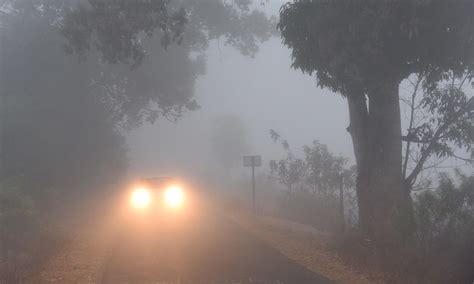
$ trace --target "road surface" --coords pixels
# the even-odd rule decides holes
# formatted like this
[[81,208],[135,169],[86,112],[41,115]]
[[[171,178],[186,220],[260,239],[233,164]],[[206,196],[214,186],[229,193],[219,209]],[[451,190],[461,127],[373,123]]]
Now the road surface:
[[324,283],[331,283],[327,279],[308,270],[292,261],[277,251],[254,237],[236,224],[215,211],[201,208],[195,208],[186,214],[179,214],[175,212],[168,212],[152,218],[140,216],[136,216],[135,221],[127,220],[119,231],[113,244],[114,248],[106,264],[102,278],[102,283],[186,283],[195,284],[214,283],[218,284],[237,283],[285,283],[289,284]]

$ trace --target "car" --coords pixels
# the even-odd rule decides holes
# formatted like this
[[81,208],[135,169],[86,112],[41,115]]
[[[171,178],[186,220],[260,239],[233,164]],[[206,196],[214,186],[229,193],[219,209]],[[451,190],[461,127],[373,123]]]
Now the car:
[[170,209],[177,209],[183,206],[185,199],[185,193],[183,188],[175,178],[169,177],[150,177],[146,178],[143,178],[138,181],[132,190],[130,196],[130,203],[133,208],[140,211],[158,210],[167,208]]

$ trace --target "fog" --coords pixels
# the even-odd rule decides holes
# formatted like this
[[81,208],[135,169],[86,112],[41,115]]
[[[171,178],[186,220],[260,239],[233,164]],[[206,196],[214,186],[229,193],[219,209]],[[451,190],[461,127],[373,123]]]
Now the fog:
[[[474,220],[474,46],[473,1],[202,0],[39,0],[35,1],[0,0],[0,283],[45,283],[39,269],[64,247],[93,264],[91,248],[103,246],[103,255],[94,257],[108,271],[92,272],[102,277],[97,283],[117,283],[121,275],[157,272],[167,266],[185,283],[201,283],[191,276],[186,281],[180,274],[210,271],[232,274],[234,268],[243,268],[243,279],[255,283],[250,266],[261,266],[264,277],[273,277],[269,271],[298,276],[287,283],[302,283],[298,277],[304,276],[292,257],[283,256],[278,250],[286,246],[303,248],[306,260],[318,258],[312,269],[336,255],[348,268],[325,268],[336,283],[353,283],[353,279],[375,279],[377,283],[472,283]],[[342,280],[330,273],[348,270],[384,275],[382,279],[348,276]],[[254,233],[272,237],[281,233],[280,244],[263,244]],[[99,227],[106,228],[102,236],[89,236]],[[297,235],[309,232],[315,241]],[[154,265],[141,268],[140,260]],[[231,250],[226,251],[229,243],[239,244]],[[73,271],[83,272],[73,261]],[[324,274],[319,267],[310,273]],[[131,283],[149,283],[135,278]],[[231,263],[220,261],[223,254]],[[246,266],[246,259],[257,262]]]
[[[142,174],[156,175],[191,172],[202,168],[214,169],[215,165],[210,142],[210,132],[217,118],[225,113],[239,118],[247,133],[247,140],[251,150],[248,154],[262,155],[263,165],[267,168],[269,160],[279,158],[282,154],[281,148],[270,139],[269,130],[274,129],[283,136],[287,137],[292,147],[297,150],[315,140],[328,145],[331,151],[349,157],[353,156],[350,136],[346,129],[348,122],[347,105],[342,97],[317,87],[315,79],[296,70],[287,67],[291,65],[290,51],[282,45],[280,39],[275,38],[263,44],[254,59],[242,55],[234,49],[217,42],[213,42],[207,54],[206,74],[199,77],[196,87],[196,97],[201,109],[188,113],[176,123],[161,119],[154,124],[147,124],[134,131],[128,136],[131,176],[138,176]],[[243,163],[234,168],[235,171],[243,170]]]

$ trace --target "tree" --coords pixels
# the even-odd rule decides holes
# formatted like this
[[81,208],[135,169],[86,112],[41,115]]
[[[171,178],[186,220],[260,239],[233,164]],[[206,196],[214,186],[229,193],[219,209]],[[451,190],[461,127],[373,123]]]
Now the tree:
[[471,242],[474,237],[474,176],[464,174],[459,171],[455,171],[456,182],[451,175],[442,172],[439,176],[439,182],[436,190],[429,190],[419,193],[415,202],[415,215],[418,226],[416,231],[415,238],[418,250],[418,255],[422,256],[422,263],[423,279],[433,279],[433,281],[467,283],[472,282],[474,278],[472,267],[474,260],[474,249]]
[[253,56],[258,51],[258,43],[266,40],[273,35],[275,20],[269,19],[260,11],[251,9],[252,1],[235,1],[231,4],[221,0],[202,1],[178,0],[143,1],[88,0],[69,7],[61,6],[63,20],[58,22],[57,27],[66,40],[65,49],[83,59],[88,55],[108,63],[122,63],[117,66],[106,65],[107,69],[97,75],[108,82],[108,101],[113,103],[113,109],[122,113],[127,126],[136,126],[144,120],[152,122],[160,116],[174,120],[180,117],[184,112],[197,109],[199,104],[193,99],[195,81],[205,68],[205,52],[211,40],[222,40],[239,49],[243,55]]
[[303,150],[304,158],[299,158],[293,153],[287,140],[282,138],[276,131],[272,129],[269,134],[274,142],[280,142],[286,154],[285,158],[278,161],[272,159],[269,164],[271,174],[277,177],[278,181],[288,189],[288,193],[292,193],[294,190],[307,191],[316,194],[329,194],[339,189],[342,175],[348,188],[353,186],[353,169],[345,167],[349,159],[342,156],[337,156],[331,153],[327,146],[315,140],[310,146],[303,146]]
[[[111,164],[122,169],[126,164],[123,133],[145,121],[153,122],[160,117],[176,121],[186,112],[199,107],[193,98],[195,81],[205,68],[205,52],[210,40],[223,38],[246,54],[251,55],[256,51],[258,42],[270,37],[272,22],[261,13],[250,9],[250,3],[239,1],[237,6],[221,1],[63,1],[59,0],[29,1],[3,1],[0,11],[1,53],[1,98],[9,107],[1,110],[2,142],[2,162],[6,167],[2,174],[28,176],[28,184],[40,188],[48,187],[69,188],[62,182],[69,179],[68,185],[91,179],[83,179],[80,174],[98,176],[98,168],[112,170]],[[66,56],[61,47],[79,57]],[[162,42],[167,36],[170,42]]]
[[[347,167],[348,159],[332,154],[326,145],[320,143],[316,140],[309,146],[303,146],[303,158],[298,158],[290,148],[289,143],[284,139],[274,130],[270,130],[270,135],[274,142],[280,142],[285,152],[286,157],[280,160],[270,160],[270,174],[281,184],[287,188],[286,194],[281,203],[284,213],[289,215],[288,217],[297,219],[297,221],[308,223],[321,229],[335,231],[339,229],[341,224],[345,219],[345,211],[351,214],[356,207],[347,199],[345,203],[351,206],[345,210],[343,205],[345,197],[341,199],[344,195],[350,197],[350,191],[354,188],[355,172],[354,167]],[[341,182],[343,182],[345,194],[340,195]]]
[[211,40],[222,40],[238,49],[245,55],[252,56],[258,51],[258,43],[266,40],[274,34],[274,19],[268,19],[262,12],[251,9],[252,1],[235,1],[230,4],[223,0],[201,1],[179,0],[138,1],[96,0],[63,1],[59,0],[25,1],[8,0],[3,5],[1,24],[5,27],[15,27],[15,20],[33,16],[42,18],[54,30],[63,36],[64,41],[58,43],[66,52],[77,55],[81,62],[97,62],[96,66],[88,71],[90,75],[90,85],[95,88],[98,98],[109,106],[109,110],[124,128],[135,127],[144,121],[154,122],[158,117],[176,120],[187,111],[198,109],[198,104],[193,98],[195,81],[205,68],[205,52]]
[[[465,85],[470,78],[471,74],[466,74],[458,79],[454,74],[433,88],[422,88],[426,83],[426,78],[422,74],[413,76],[409,80],[412,90],[408,97],[402,96],[401,100],[408,106],[409,114],[409,121],[406,134],[401,137],[405,144],[402,170],[406,188],[414,188],[418,178],[423,170],[434,168],[447,158],[453,158],[472,164],[474,151],[472,147],[474,140],[473,130],[474,126],[472,122],[474,117],[474,98],[467,95]],[[429,165],[426,164],[431,157],[435,157],[437,161]],[[463,149],[466,155],[460,156],[456,152]],[[423,189],[426,185],[422,184],[417,187]]]
[[474,2],[464,1],[457,2],[432,0],[426,1],[352,1],[348,0],[326,1],[296,0],[281,7],[279,27],[285,44],[292,49],[293,67],[317,76],[319,86],[330,88],[348,99],[350,122],[348,130],[352,138],[358,173],[357,182],[357,192],[359,207],[360,225],[363,232],[375,240],[380,245],[393,245],[404,241],[413,231],[412,204],[409,191],[404,185],[402,174],[402,140],[399,98],[399,83],[414,73],[425,73],[427,80],[426,88],[430,88],[449,74],[453,74],[458,77],[471,72],[474,66],[474,43],[471,39],[474,34],[473,19],[470,12],[474,7]]
[[206,48],[210,40],[224,38],[226,42],[238,48],[244,55],[253,55],[258,49],[257,42],[266,40],[272,35],[273,19],[267,19],[263,12],[250,9],[252,2],[247,0],[242,0],[231,3],[220,0],[200,1],[182,0],[172,1],[168,0],[150,1],[139,0],[135,1],[115,0],[90,0],[82,2],[71,10],[60,25],[62,33],[67,39],[66,49],[83,57],[87,51],[93,48],[97,48],[105,60],[110,63],[123,63],[133,65],[140,64],[148,52],[145,44],[148,38],[158,36],[164,48],[173,43],[177,43],[193,51],[201,51]]
[[241,120],[237,117],[230,115],[222,115],[215,119],[215,124],[211,133],[211,155],[213,155],[220,167],[229,172],[237,163],[242,161],[243,154],[244,156],[249,148],[246,138],[247,138],[245,129],[242,124]]
[[2,41],[2,101],[1,119],[2,131],[2,161],[3,165],[2,178],[21,177],[25,192],[33,197],[44,208],[51,206],[49,192],[56,190],[64,197],[91,191],[119,181],[123,175],[127,165],[125,141],[120,130],[117,126],[118,121],[115,115],[110,112],[110,105],[100,99],[102,94],[91,84],[90,76],[102,68],[98,63],[91,61],[80,64],[73,58],[63,53],[60,48],[63,38],[49,25],[50,18],[23,10],[17,15],[13,15],[1,29]]
[[321,192],[325,193],[332,192],[336,189],[339,189],[341,182],[341,178],[344,174],[347,178],[349,170],[344,167],[348,162],[347,158],[340,156],[336,156],[331,153],[326,145],[322,144],[314,140],[312,146],[304,146],[303,148],[305,156],[305,162],[307,166],[307,173],[306,184],[312,188],[314,192]]
[[286,158],[278,161],[272,159],[269,164],[271,174],[277,177],[279,183],[283,185],[287,188],[287,193],[290,194],[299,187],[300,190],[302,183],[305,176],[306,166],[304,160],[295,157],[295,156],[291,150],[288,141],[282,138],[273,128],[270,132],[271,139],[275,142],[281,142],[283,148],[286,153]]

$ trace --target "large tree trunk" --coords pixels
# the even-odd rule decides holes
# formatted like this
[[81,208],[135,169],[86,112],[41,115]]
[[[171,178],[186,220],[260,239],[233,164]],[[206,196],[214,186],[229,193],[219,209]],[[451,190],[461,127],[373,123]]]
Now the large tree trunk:
[[368,130],[368,113],[365,95],[362,91],[352,90],[347,98],[349,107],[350,125],[347,129],[352,138],[354,151],[357,167],[357,172],[356,189],[359,214],[359,224],[362,231],[367,235],[372,235],[372,232],[370,224],[372,223],[372,212],[369,188],[369,168],[368,153],[369,149]]
[[369,166],[369,191],[371,195],[373,213],[371,226],[374,239],[381,245],[386,245],[390,246],[397,242],[403,241],[410,233],[412,219],[411,200],[408,192],[403,188],[402,162],[401,122],[399,100],[399,80],[387,80],[382,82],[368,94],[369,98],[368,134],[369,140],[368,162]]
[[350,116],[350,125],[349,130],[352,137],[358,172],[356,189],[358,198],[360,226],[362,230],[380,246],[390,247],[397,245],[409,235],[412,228],[412,219],[411,200],[408,192],[403,188],[402,167],[402,158],[401,123],[398,87],[400,83],[396,80],[386,80],[368,93],[369,101],[368,107],[363,93],[352,91],[348,96],[348,100]]

